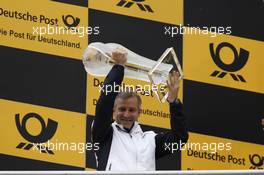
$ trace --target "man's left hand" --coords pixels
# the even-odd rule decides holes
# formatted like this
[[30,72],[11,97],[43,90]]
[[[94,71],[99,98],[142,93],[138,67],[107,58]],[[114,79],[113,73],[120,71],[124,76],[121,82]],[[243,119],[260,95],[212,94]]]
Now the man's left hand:
[[167,86],[169,90],[167,101],[171,103],[175,101],[178,97],[179,88],[181,79],[180,78],[179,73],[175,71],[173,71],[169,76],[169,80],[167,82]]

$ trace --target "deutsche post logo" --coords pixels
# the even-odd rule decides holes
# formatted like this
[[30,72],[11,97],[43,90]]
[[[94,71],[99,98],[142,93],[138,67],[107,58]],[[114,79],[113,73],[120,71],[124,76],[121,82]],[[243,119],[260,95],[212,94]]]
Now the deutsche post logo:
[[[232,78],[235,81],[246,82],[245,78],[241,75],[237,74],[234,73],[236,72],[243,68],[247,62],[249,57],[249,52],[246,50],[242,48],[240,48],[239,53],[233,45],[227,42],[222,42],[217,46],[215,50],[214,49],[214,44],[212,43],[210,43],[209,47],[211,56],[215,64],[221,69],[223,69],[220,71],[216,70],[212,72],[210,76],[214,77],[223,78],[227,75],[229,74]],[[220,57],[220,54],[221,50],[225,47],[230,48],[233,53],[234,57],[234,61],[230,64],[227,64],[222,61]]]
[[62,18],[64,25],[69,29],[74,29],[78,26],[80,22],[80,18],[76,17],[71,16],[73,15],[68,15],[64,16],[63,14]]
[[[44,143],[46,142],[53,137],[57,129],[57,127],[58,123],[55,121],[51,119],[48,119],[47,125],[45,122],[43,118],[39,115],[35,113],[27,113],[22,119],[21,124],[20,121],[20,115],[18,114],[15,115],[15,118],[16,126],[21,136],[30,143],[27,143],[21,142],[15,147],[19,149],[29,150],[34,146],[33,143],[35,143],[37,144],[37,148],[43,153],[54,154],[53,151],[49,150],[47,147],[44,149],[40,148],[40,143]],[[37,135],[33,135],[29,133],[26,127],[26,124],[30,118],[34,118],[38,120],[38,121],[41,125],[41,132]]]
[[264,169],[264,156],[261,156],[257,154],[252,154],[254,155],[249,155],[249,157],[250,163],[253,165],[249,168],[252,169]]
[[146,4],[142,4],[142,2],[146,1],[144,0],[132,0],[128,1],[124,0],[120,0],[117,5],[118,6],[122,7],[129,8],[135,4],[137,5],[139,9],[146,12],[150,12],[152,13],[154,12],[150,6]]

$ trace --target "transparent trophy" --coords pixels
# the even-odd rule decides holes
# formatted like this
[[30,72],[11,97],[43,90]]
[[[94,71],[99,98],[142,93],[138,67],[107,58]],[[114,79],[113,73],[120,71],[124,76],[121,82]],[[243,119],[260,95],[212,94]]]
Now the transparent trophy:
[[117,50],[126,54],[127,54],[127,61],[125,65],[125,76],[129,78],[145,81],[151,83],[151,85],[156,87],[154,92],[160,102],[164,103],[166,101],[168,94],[168,90],[166,86],[166,80],[168,80],[169,74],[174,70],[178,71],[180,75],[180,78],[183,78],[183,73],[176,54],[173,48],[168,48],[157,61],[144,57],[135,53],[121,45],[116,43],[107,43],[95,42],[88,45],[83,55],[83,62],[86,72],[94,76],[105,76],[108,74],[115,62],[111,57],[113,51]]

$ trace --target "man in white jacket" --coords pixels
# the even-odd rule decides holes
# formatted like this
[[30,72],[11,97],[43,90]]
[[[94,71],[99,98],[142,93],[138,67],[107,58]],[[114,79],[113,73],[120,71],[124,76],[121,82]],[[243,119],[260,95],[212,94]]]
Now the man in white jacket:
[[[186,119],[183,113],[182,104],[178,99],[178,94],[180,81],[179,76],[175,71],[169,77],[168,85],[169,93],[167,100],[170,106],[171,121],[171,132],[155,134],[153,131],[143,132],[138,122],[137,122],[141,109],[141,98],[134,92],[122,92],[118,94],[114,91],[106,93],[103,88],[96,106],[96,112],[92,128],[92,139],[94,143],[99,143],[99,150],[95,151],[97,162],[97,170],[104,170],[115,171],[156,170],[155,160],[161,157],[173,153],[167,146],[173,144],[177,144],[180,146],[188,141],[188,134],[186,126]],[[112,53],[112,57],[116,63],[108,74],[104,82],[104,87],[112,86],[121,85],[124,75],[124,65],[127,59],[125,54],[117,51]]]

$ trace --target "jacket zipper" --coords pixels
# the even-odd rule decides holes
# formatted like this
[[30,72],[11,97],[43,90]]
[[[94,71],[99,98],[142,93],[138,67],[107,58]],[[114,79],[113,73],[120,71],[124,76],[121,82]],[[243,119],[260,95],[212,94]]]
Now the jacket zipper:
[[136,166],[137,168],[138,157],[137,153],[138,151],[135,143],[134,142],[134,141],[131,134],[129,132],[129,134],[131,137],[131,139],[136,148]]
[[111,170],[112,163],[110,163],[108,171],[109,170]]

